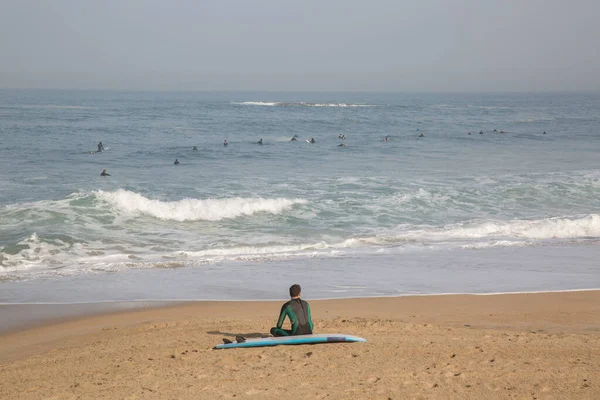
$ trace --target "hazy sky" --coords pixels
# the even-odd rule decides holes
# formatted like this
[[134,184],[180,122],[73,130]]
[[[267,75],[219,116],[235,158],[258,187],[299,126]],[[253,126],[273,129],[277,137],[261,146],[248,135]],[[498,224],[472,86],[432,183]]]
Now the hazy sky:
[[318,0],[180,0],[0,0],[0,88],[87,88],[137,90],[392,91],[505,91],[600,90],[600,0]]

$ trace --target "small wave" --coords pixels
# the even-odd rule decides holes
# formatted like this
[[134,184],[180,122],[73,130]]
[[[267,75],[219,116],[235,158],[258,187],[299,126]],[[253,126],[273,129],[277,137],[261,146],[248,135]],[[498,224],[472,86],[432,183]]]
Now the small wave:
[[259,102],[261,101],[256,102],[252,101],[247,101],[249,102],[242,102],[232,103],[234,104],[243,105],[247,105],[266,106],[274,106],[279,105],[282,103],[276,102]]
[[96,107],[83,106],[63,105],[58,105],[50,104],[48,105],[4,105],[0,106],[2,108],[14,108],[35,109],[96,109]]
[[257,198],[239,198],[211,199],[202,200],[198,199],[186,199],[169,202],[149,199],[137,193],[121,189],[114,192],[97,191],[96,195],[101,199],[109,203],[119,211],[147,215],[163,220],[184,221],[194,221],[198,220],[217,221],[228,218],[234,218],[242,216],[248,216],[256,213],[263,212],[274,214],[279,214],[297,204],[306,204],[307,200],[297,199],[275,198],[271,199]]
[[35,232],[28,237],[13,246],[16,251],[12,251],[6,246],[0,247],[0,271],[5,272],[12,272],[20,270],[25,263],[28,269],[43,268],[41,269],[52,268],[60,268],[63,264],[56,255],[65,254],[69,252],[73,246],[71,244],[59,239],[55,239],[51,241],[42,241]]
[[517,241],[501,240],[496,241],[486,242],[481,242],[473,243],[461,246],[462,249],[471,250],[481,250],[490,248],[505,247],[523,247],[532,245],[532,243],[527,241]]
[[559,217],[535,220],[492,221],[464,223],[445,227],[431,227],[420,229],[408,229],[401,227],[402,232],[398,233],[394,238],[406,240],[431,240],[435,241],[450,240],[467,240],[485,238],[506,238],[539,240],[548,239],[578,239],[600,237],[600,214],[591,214],[577,218],[571,218]]
[[375,107],[375,105],[367,104],[341,103],[321,103],[299,102],[273,102],[251,101],[245,102],[236,102],[232,104],[241,105],[266,106],[268,106],[295,107],[293,106],[302,107]]

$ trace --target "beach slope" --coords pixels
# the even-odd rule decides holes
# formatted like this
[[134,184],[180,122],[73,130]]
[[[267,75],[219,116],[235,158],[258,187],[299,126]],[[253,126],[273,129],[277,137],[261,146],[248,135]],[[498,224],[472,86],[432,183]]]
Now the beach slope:
[[369,343],[304,345],[246,349],[214,350],[213,346],[237,335],[251,337],[266,334],[278,314],[280,302],[202,302],[81,318],[2,335],[0,342],[0,399],[276,399],[280,398],[329,399],[499,399],[512,398],[535,399],[600,399],[600,291],[576,292],[495,295],[483,296],[459,295],[311,301],[317,333],[345,333],[367,338]]

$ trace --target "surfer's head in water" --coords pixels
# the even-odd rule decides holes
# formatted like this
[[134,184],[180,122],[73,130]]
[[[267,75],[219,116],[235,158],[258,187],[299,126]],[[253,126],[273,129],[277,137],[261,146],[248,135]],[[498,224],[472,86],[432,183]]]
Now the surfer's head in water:
[[223,145],[226,146],[228,145],[228,141],[226,140],[225,139]]

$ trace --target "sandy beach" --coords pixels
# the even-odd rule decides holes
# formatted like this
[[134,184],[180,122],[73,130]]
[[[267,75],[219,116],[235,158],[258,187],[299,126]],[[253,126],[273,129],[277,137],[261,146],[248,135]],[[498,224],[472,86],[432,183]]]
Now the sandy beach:
[[344,333],[364,337],[369,343],[282,346],[267,348],[214,350],[213,346],[239,334],[249,337],[264,335],[274,323],[280,306],[280,302],[200,302],[92,316],[48,324],[2,335],[0,342],[0,399],[192,399],[274,398],[337,399],[506,399],[600,399],[600,291],[575,292],[492,295],[457,295],[310,301],[317,333]]

